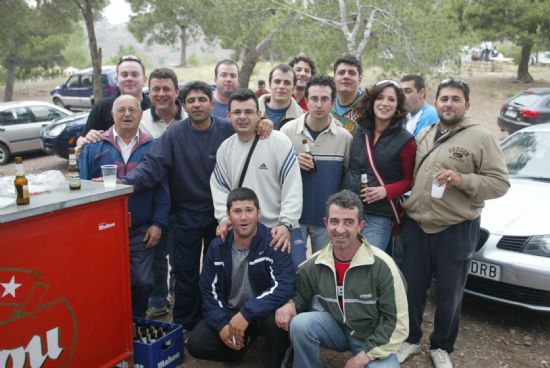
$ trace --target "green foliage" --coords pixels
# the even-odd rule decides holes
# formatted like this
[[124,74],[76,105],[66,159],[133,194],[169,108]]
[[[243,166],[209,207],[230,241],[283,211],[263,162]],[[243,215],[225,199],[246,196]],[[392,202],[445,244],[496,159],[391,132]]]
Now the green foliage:
[[89,51],[87,47],[87,41],[81,28],[76,26],[76,30],[67,37],[67,43],[62,53],[65,61],[60,65],[67,66],[72,66],[80,69],[88,67],[91,65],[91,59]]
[[200,61],[196,54],[192,53],[187,59],[187,65],[191,67],[196,67],[200,65]]

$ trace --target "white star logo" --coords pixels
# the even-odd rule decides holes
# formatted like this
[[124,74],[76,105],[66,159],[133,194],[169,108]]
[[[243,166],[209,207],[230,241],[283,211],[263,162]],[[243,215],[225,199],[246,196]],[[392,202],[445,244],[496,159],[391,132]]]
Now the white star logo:
[[3,298],[5,296],[9,294],[13,297],[15,298],[16,296],[15,290],[21,286],[23,284],[19,284],[15,282],[15,278],[13,275],[9,283],[0,283],[4,288],[5,289],[1,297]]

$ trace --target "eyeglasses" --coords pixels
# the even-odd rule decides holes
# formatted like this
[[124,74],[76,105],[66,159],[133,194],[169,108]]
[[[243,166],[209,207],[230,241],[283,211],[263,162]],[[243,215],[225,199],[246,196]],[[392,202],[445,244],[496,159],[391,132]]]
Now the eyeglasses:
[[320,98],[316,96],[312,96],[308,98],[308,101],[311,103],[316,103],[320,102],[324,104],[332,101],[331,97],[325,96],[324,96]]
[[464,80],[460,79],[449,78],[444,80],[443,80],[439,83],[439,87],[450,86],[456,86],[465,87],[469,89],[469,86]]
[[385,79],[387,80],[382,80],[376,83],[375,86],[378,86],[386,84],[390,84],[397,88],[401,89],[402,88],[400,84],[400,83],[397,82],[393,80]]
[[257,110],[250,109],[247,109],[243,110],[235,110],[230,112],[231,114],[237,117],[241,116],[243,114],[246,116],[251,116],[258,112],[257,111]]
[[137,114],[139,110],[133,107],[126,108],[120,107],[122,108],[118,108],[114,111],[118,114],[122,115],[128,112],[133,115]]
[[142,64],[141,59],[138,57],[134,55],[126,55],[121,57],[120,56],[119,62],[118,60],[117,66],[126,61],[131,61],[138,62],[141,66]]

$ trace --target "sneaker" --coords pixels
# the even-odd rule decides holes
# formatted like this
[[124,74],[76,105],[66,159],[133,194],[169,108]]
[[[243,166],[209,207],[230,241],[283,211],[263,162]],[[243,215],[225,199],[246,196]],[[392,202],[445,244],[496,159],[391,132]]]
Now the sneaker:
[[420,353],[421,349],[419,344],[412,344],[404,341],[396,353],[399,363],[403,363],[404,362],[411,356]]
[[160,317],[162,317],[169,313],[170,311],[167,307],[159,308],[153,306],[149,308],[148,309],[146,313],[146,318],[149,319],[154,319]]
[[436,368],[453,368],[452,362],[451,362],[449,354],[447,351],[437,348],[439,349],[430,350],[430,355],[435,367]]

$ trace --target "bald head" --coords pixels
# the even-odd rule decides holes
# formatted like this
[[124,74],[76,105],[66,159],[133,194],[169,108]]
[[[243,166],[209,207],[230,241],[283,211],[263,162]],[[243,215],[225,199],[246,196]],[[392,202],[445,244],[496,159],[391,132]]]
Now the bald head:
[[133,95],[121,95],[113,102],[112,114],[115,125],[116,132],[123,138],[128,137],[132,137],[137,133],[142,115],[140,103]]

